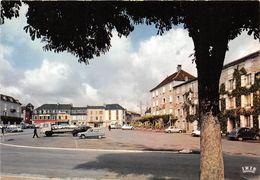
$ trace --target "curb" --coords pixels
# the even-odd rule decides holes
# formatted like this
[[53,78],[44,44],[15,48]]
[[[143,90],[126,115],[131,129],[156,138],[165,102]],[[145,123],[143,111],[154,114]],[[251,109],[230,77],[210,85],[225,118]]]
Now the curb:
[[100,152],[119,153],[149,153],[154,152],[163,153],[182,154],[200,154],[200,152],[199,150],[185,149],[178,149],[174,150],[166,149],[156,149],[138,150],[122,150],[104,149],[87,149],[71,148],[67,148],[49,147],[36,147],[32,146],[16,145],[10,144],[0,143],[0,145],[11,147],[26,148],[33,149],[50,150],[54,150],[73,151],[81,151],[96,152]]

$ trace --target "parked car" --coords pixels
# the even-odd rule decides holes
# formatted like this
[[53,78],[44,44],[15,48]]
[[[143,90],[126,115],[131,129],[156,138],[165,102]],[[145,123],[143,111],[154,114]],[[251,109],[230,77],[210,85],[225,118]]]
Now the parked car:
[[198,136],[196,137],[200,136],[200,130],[193,130],[191,134],[193,137]]
[[120,129],[122,126],[119,124],[112,124],[110,125],[111,129]]
[[8,132],[23,132],[22,128],[15,125],[10,125],[6,127],[5,131]]
[[259,140],[259,134],[252,130],[253,129],[247,128],[236,128],[234,129],[229,133],[228,138],[230,140],[236,140],[243,141],[245,139],[254,139]]
[[135,128],[133,126],[126,124],[122,126],[121,129],[124,130],[133,130]]
[[72,135],[74,136],[78,136],[76,135],[80,132],[85,132],[90,128],[92,127],[88,126],[79,126],[80,127],[76,127],[74,130],[73,128]]
[[168,128],[164,130],[164,132],[169,133],[182,133],[183,131],[183,129],[171,126],[168,127]]
[[79,138],[96,137],[100,139],[105,136],[105,134],[103,130],[99,128],[89,128],[87,131],[83,132],[79,132],[78,135]]

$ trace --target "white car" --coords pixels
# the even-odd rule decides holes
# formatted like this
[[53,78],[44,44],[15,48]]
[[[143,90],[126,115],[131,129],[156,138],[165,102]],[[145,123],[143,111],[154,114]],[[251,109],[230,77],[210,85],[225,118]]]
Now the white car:
[[183,129],[171,126],[164,130],[166,133],[182,133],[183,131]]
[[23,132],[22,128],[15,125],[11,125],[7,126],[8,127],[4,130],[7,132]]
[[193,136],[200,136],[200,130],[193,130],[191,134]]
[[79,132],[78,135],[79,138],[95,137],[99,138],[100,139],[105,136],[104,130],[103,132],[102,129],[98,128],[89,128],[87,131],[83,132]]
[[135,128],[133,126],[125,124],[126,125],[124,125],[120,128],[123,130],[133,130]]

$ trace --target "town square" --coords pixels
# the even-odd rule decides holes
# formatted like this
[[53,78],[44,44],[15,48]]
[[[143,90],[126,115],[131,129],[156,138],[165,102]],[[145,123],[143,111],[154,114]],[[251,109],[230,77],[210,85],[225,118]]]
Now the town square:
[[0,147],[1,153],[0,178],[5,180],[20,179],[187,179],[215,180],[232,179],[260,179],[260,50],[259,1],[212,2],[172,1],[137,2],[127,1],[95,2],[89,1],[17,1],[1,1],[0,82],[0,122],[1,136]]

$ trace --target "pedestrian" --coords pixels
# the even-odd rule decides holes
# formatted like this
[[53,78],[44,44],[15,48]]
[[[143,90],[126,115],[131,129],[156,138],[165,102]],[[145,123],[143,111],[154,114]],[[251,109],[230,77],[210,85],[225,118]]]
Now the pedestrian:
[[109,124],[108,128],[110,132],[111,130],[111,126]]
[[38,139],[39,137],[37,133],[37,128],[38,127],[34,126],[34,132],[33,139],[36,135],[37,137]]
[[4,135],[4,126],[2,126],[1,130],[2,132],[3,137]]

